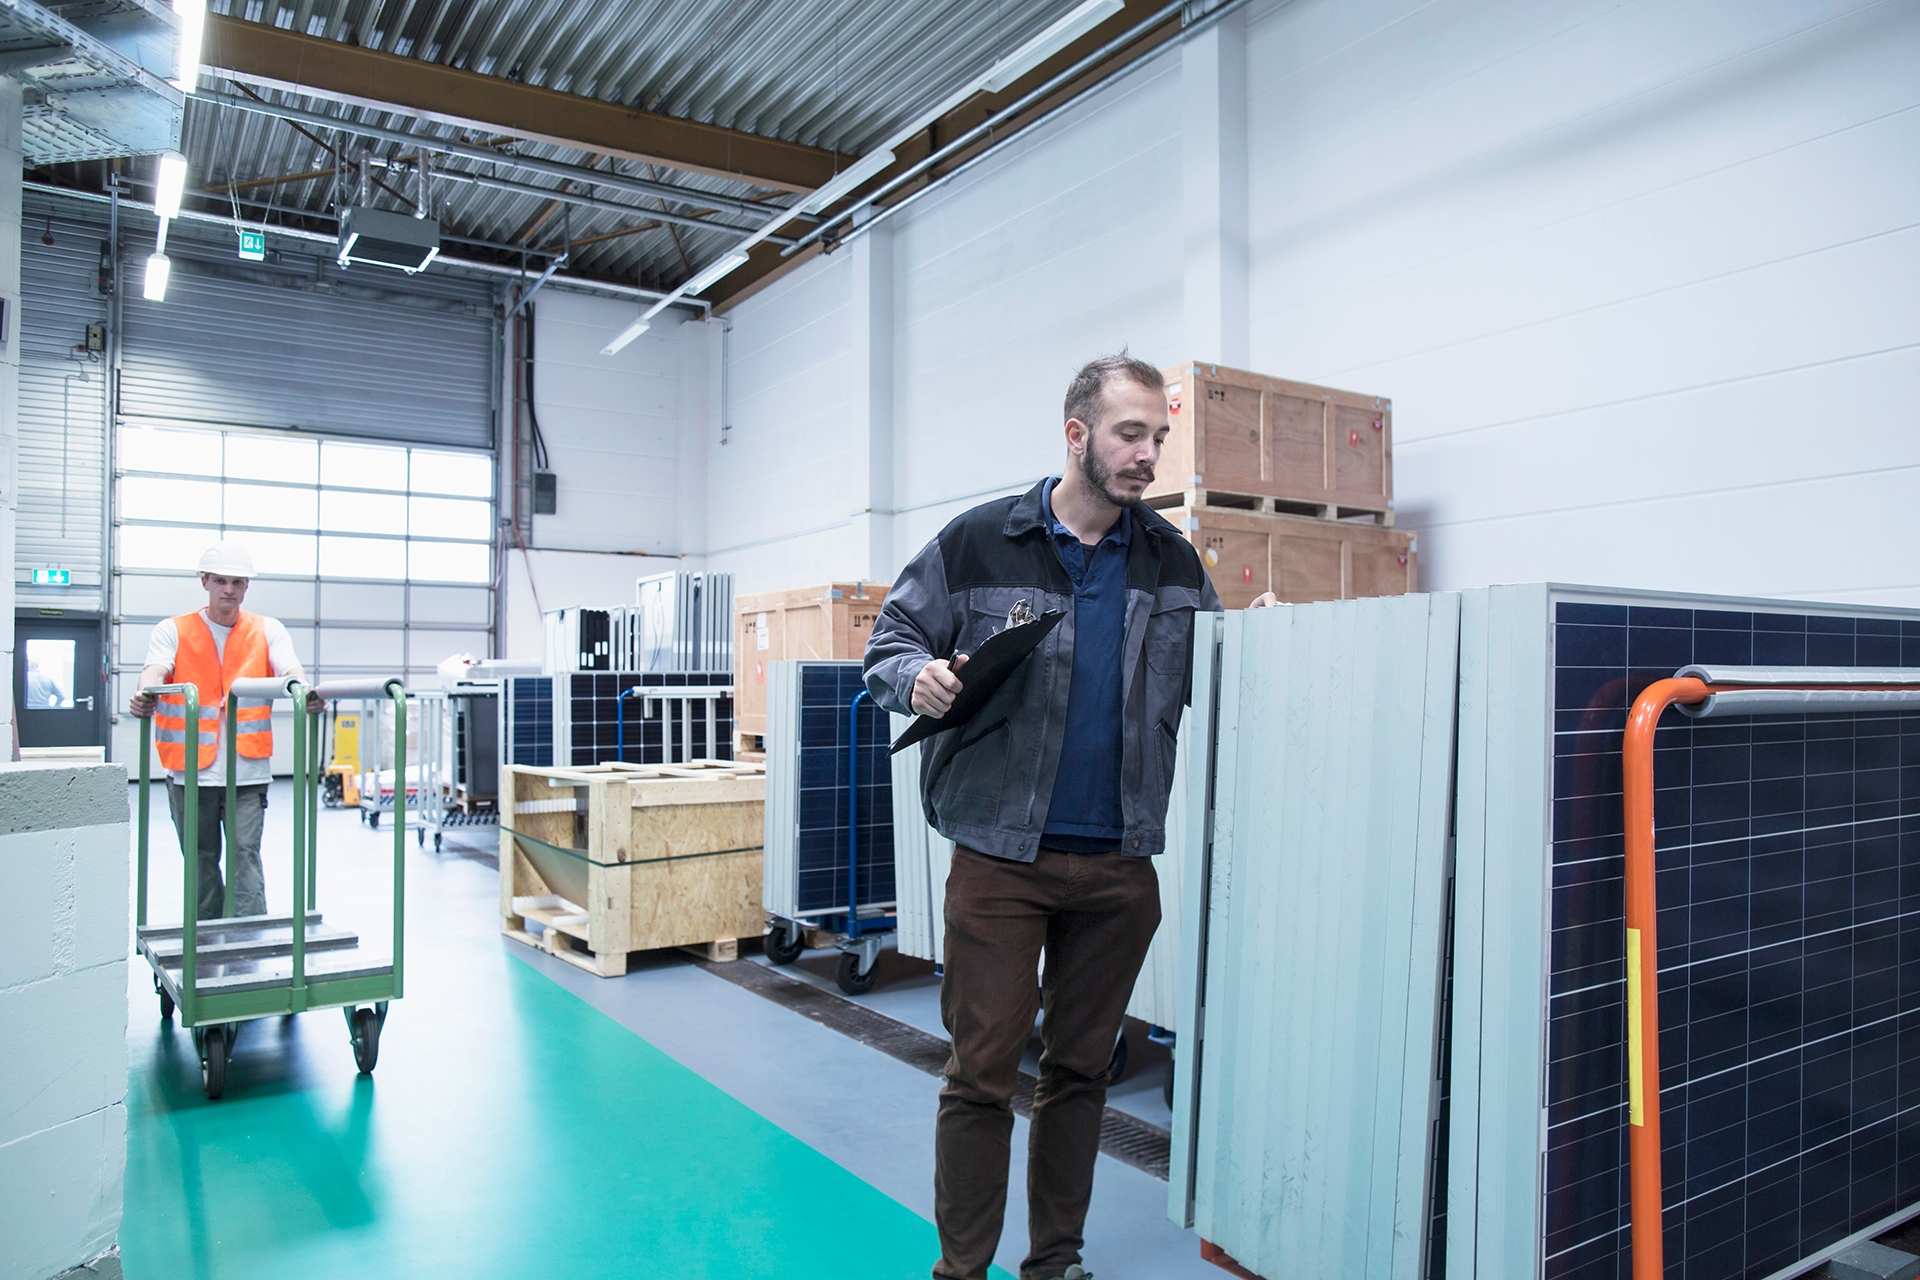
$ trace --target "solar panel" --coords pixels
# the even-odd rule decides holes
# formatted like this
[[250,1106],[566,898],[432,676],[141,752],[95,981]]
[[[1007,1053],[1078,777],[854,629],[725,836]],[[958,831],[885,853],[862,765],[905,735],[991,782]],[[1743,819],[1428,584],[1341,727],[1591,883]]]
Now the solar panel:
[[[1805,1268],[1860,1234],[1884,1229],[1920,1206],[1920,712],[1770,715],[1691,721],[1675,710],[1662,719],[1654,741],[1661,1139],[1666,1275],[1691,1280],[1756,1280]],[[1463,654],[1451,1203],[1447,1268],[1457,1276],[1543,1275],[1548,1280],[1626,1280],[1630,1273],[1621,740],[1628,709],[1642,688],[1690,663],[1920,667],[1920,614],[1539,586],[1468,593]]]
[[[845,913],[848,897],[849,821],[849,705],[864,686],[859,661],[787,661],[768,664],[767,801],[764,871],[766,909],[789,920]],[[857,908],[891,908],[895,901],[892,795],[888,716],[869,698],[861,701],[858,713],[857,783],[854,814]]]
[[[595,765],[619,760],[635,764],[683,763],[694,759],[732,759],[733,718],[730,672],[575,673],[537,677],[509,678],[508,763],[542,767]],[[635,687],[646,691],[638,696],[619,696]]]

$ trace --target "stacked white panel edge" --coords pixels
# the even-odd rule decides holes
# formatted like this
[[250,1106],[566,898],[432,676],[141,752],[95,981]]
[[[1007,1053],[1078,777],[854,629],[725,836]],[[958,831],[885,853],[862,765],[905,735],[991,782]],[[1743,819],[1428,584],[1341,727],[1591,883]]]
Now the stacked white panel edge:
[[732,671],[732,644],[733,588],[731,574],[677,571],[636,580],[635,618],[629,643],[639,671]]
[[[921,755],[925,741],[892,756],[893,822],[898,950],[905,955],[939,962],[943,960],[945,887],[955,845],[926,823],[920,783]],[[1181,1024],[1177,999],[1180,944],[1181,859],[1179,855],[1186,805],[1183,794],[1189,734],[1183,727],[1177,756],[1174,792],[1168,813],[1168,851],[1153,860],[1160,884],[1162,921],[1129,1001],[1126,1015],[1177,1032]],[[895,740],[909,726],[911,718],[894,715],[890,720]],[[769,734],[773,729],[770,692]]]
[[1212,765],[1187,771],[1185,883],[1198,889],[1183,902],[1182,1006],[1204,1010],[1196,1036],[1183,1034],[1176,1051],[1169,1214],[1257,1274],[1421,1280],[1424,1269],[1437,1091],[1460,605],[1456,595],[1416,595],[1202,616],[1198,624],[1190,739],[1213,747]]

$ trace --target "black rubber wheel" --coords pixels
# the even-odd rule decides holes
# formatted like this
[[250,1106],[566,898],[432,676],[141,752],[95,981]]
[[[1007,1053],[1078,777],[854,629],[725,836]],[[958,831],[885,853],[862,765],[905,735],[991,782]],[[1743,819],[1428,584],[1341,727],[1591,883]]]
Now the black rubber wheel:
[[207,1029],[202,1042],[202,1069],[204,1094],[211,1101],[223,1097],[228,1053],[228,1043],[224,1027],[215,1026]]
[[355,1010],[350,1027],[350,1035],[356,1064],[361,1074],[370,1074],[374,1069],[378,1059],[380,1026],[377,1012],[369,1007]]
[[1129,1055],[1128,1045],[1123,1031],[1116,1041],[1107,1071],[1109,1087],[1123,1079],[1127,1068]]
[[169,992],[162,988],[159,992],[161,1014],[162,1020],[171,1020],[175,1007],[175,1003]]
[[441,833],[436,833],[434,837],[434,844],[436,852],[442,851],[442,837]]
[[873,990],[877,982],[878,962],[863,975],[858,972],[859,959],[854,953],[842,953],[836,967],[836,982],[845,993],[851,995],[865,994]]
[[792,965],[806,951],[804,931],[798,931],[790,935],[784,925],[773,928],[763,939],[764,952],[773,964],[781,966]]
[[1169,1063],[1163,1088],[1163,1093],[1166,1105],[1171,1110],[1173,1103],[1175,1085],[1173,1067],[1171,1063]]
[[425,838],[426,833],[424,827],[416,828],[417,842],[418,847],[424,848]]
[[368,822],[372,829],[377,831],[379,827],[379,813],[377,811],[368,813]]

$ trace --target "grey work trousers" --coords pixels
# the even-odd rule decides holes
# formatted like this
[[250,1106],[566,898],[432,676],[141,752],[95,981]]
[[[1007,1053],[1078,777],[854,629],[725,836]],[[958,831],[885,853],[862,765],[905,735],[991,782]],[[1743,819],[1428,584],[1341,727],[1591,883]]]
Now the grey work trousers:
[[[268,784],[239,785],[236,790],[234,846],[227,851],[227,872],[233,881],[234,916],[266,915],[262,865],[260,857]],[[223,784],[198,787],[199,867],[197,919],[205,920],[223,917],[225,888],[221,872],[221,848],[224,829],[226,788]],[[185,858],[185,787],[169,780],[168,793],[170,810]]]

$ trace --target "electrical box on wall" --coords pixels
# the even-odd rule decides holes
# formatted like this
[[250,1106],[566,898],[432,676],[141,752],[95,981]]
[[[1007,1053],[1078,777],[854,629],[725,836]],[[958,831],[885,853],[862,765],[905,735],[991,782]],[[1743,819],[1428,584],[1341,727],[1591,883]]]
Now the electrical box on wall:
[[86,350],[90,352],[104,352],[106,344],[106,324],[97,322],[87,324],[84,345]]
[[536,472],[534,476],[533,497],[533,513],[537,515],[552,515],[557,513],[557,477],[555,473],[547,472]]

